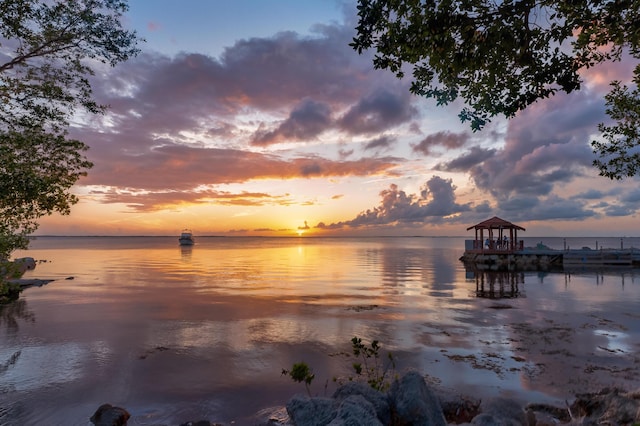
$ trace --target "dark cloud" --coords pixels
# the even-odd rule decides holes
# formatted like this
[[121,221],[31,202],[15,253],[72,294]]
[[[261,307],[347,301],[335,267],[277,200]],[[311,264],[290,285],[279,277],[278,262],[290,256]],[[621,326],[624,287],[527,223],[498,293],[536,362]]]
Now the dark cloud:
[[454,214],[472,210],[469,204],[458,204],[455,200],[455,187],[450,179],[444,179],[438,176],[434,176],[422,186],[420,195],[408,194],[399,189],[397,185],[393,184],[387,189],[380,192],[381,201],[379,206],[362,212],[354,219],[342,222],[334,223],[328,225],[322,222],[316,226],[322,229],[330,229],[372,227],[394,224],[410,225],[415,224],[432,224],[446,222],[446,217]]
[[484,162],[496,154],[497,150],[495,149],[487,149],[479,147],[472,147],[469,151],[458,157],[450,161],[437,164],[434,168],[434,170],[456,172],[465,172],[475,166]]
[[[592,170],[593,154],[590,147],[590,137],[599,120],[604,117],[603,103],[594,101],[593,96],[586,90],[568,95],[559,95],[531,106],[508,123],[504,147],[495,151],[492,155],[486,155],[485,159],[469,169],[471,177],[478,187],[502,199],[524,194],[543,197],[549,194],[559,185],[564,185]],[[452,163],[445,164],[440,167],[448,170],[457,170]],[[462,157],[462,165],[471,165],[467,157]]]
[[300,141],[305,142],[314,138],[331,126],[331,108],[326,104],[307,99],[292,110],[288,119],[283,122],[273,131],[261,132],[256,132],[251,142],[252,145],[263,146],[281,142],[292,141]]
[[587,207],[583,201],[572,199],[564,199],[554,195],[546,197],[539,197],[533,195],[529,196],[516,196],[499,202],[498,209],[514,221],[551,220],[581,220],[598,216],[598,213]]
[[461,148],[466,144],[469,139],[469,135],[466,133],[455,133],[447,131],[443,131],[428,136],[416,144],[412,145],[413,152],[424,154],[426,156],[432,155],[434,148],[444,148],[445,151]]
[[638,209],[628,207],[630,206],[621,205],[610,205],[604,209],[606,215],[610,217],[619,217],[633,215]]
[[392,147],[394,140],[387,136],[381,136],[370,141],[365,145],[364,150],[386,150]]
[[606,195],[603,191],[594,189],[590,189],[577,195],[574,198],[589,200],[597,200],[602,199]]
[[384,131],[389,128],[409,121],[416,115],[417,111],[411,104],[411,97],[409,92],[397,91],[392,91],[382,88],[363,98],[355,105],[350,108],[339,120],[339,127],[343,130],[351,134],[370,134]]
[[[155,53],[145,53],[120,65],[112,72],[94,80],[95,93],[100,102],[111,106],[111,118],[120,130],[134,125],[157,132],[175,135],[184,130],[191,131],[212,119],[232,121],[239,115],[250,110],[272,113],[284,113],[289,116],[278,134],[320,131],[324,119],[329,116],[327,108],[336,113],[349,109],[354,111],[347,115],[357,122],[363,122],[357,111],[376,116],[387,121],[387,125],[397,125],[410,110],[407,83],[396,79],[389,73],[375,72],[370,65],[370,54],[356,55],[348,45],[352,36],[352,29],[336,25],[318,27],[319,33],[314,37],[303,37],[291,32],[282,32],[270,38],[253,38],[239,41],[226,49],[219,58],[193,53],[182,53],[171,58]],[[370,126],[364,126],[363,131],[370,132]],[[377,128],[385,127],[382,121]]]
[[632,190],[631,190],[620,198],[622,202],[636,204],[640,203],[640,189],[634,189]]

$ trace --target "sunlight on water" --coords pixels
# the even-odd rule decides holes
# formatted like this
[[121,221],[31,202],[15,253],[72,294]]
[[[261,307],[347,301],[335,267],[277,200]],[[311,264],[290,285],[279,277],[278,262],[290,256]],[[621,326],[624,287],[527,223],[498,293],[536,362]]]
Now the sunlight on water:
[[[176,238],[155,237],[121,238],[48,237],[35,239],[30,249],[15,256],[32,256],[40,263],[24,277],[55,280],[45,286],[26,289],[18,301],[0,309],[0,390],[8,408],[0,414],[0,424],[85,424],[97,407],[106,402],[128,408],[136,424],[175,424],[200,419],[237,424],[266,407],[281,405],[302,388],[279,374],[295,362],[305,361],[313,368],[319,383],[315,393],[322,393],[325,381],[348,374],[350,339],[356,335],[368,342],[375,338],[397,358],[398,369],[417,368],[439,385],[485,394],[512,393],[534,401],[566,397],[608,384],[637,389],[640,379],[635,353],[640,351],[639,324],[640,280],[637,269],[508,272],[468,271],[459,260],[464,247],[463,238],[333,238],[200,238],[194,247],[179,247]],[[584,246],[595,241],[555,238],[544,242],[551,247]],[[638,244],[637,240],[599,239],[598,245]]]

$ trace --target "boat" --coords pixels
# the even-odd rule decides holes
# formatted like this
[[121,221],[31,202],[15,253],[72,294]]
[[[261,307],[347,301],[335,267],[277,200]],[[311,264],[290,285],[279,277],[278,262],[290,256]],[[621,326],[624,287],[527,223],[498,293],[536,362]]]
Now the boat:
[[178,240],[179,240],[179,244],[183,246],[188,246],[193,245],[195,244],[195,240],[193,236],[192,231],[188,229],[184,229],[181,233],[181,234]]

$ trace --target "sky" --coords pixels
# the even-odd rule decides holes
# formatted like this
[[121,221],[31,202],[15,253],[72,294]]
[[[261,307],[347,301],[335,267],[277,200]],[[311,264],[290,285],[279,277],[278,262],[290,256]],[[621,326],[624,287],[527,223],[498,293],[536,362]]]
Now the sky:
[[131,0],[122,24],[145,39],[138,56],[113,68],[98,68],[92,83],[96,100],[111,107],[104,116],[77,117],[69,134],[90,146],[87,156],[95,165],[72,189],[81,198],[68,216],[53,215],[42,219],[37,235],[178,235],[183,228],[191,228],[195,235],[272,236],[474,236],[467,228],[495,215],[526,228],[525,236],[639,236],[640,179],[617,181],[598,176],[590,143],[597,135],[597,124],[607,120],[603,97],[612,79],[630,80],[634,62],[601,65],[585,73],[582,90],[537,102],[511,120],[497,118],[480,132],[474,132],[456,116],[464,105],[458,102],[444,107],[409,93],[410,81],[372,67],[373,51],[359,54],[347,45],[355,35],[357,4],[351,0]]

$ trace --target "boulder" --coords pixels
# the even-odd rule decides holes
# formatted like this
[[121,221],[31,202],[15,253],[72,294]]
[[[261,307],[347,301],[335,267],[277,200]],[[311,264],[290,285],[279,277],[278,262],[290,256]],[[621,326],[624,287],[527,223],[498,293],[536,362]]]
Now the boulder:
[[377,419],[384,424],[390,424],[391,420],[391,411],[388,396],[374,389],[367,384],[358,382],[349,382],[336,390],[333,396],[337,401],[341,402],[351,396],[362,396],[366,401],[372,405],[375,410]]
[[328,426],[358,426],[362,425],[371,426],[383,426],[383,425],[378,418],[374,406],[361,395],[350,395],[343,400],[338,408],[336,415]]
[[110,404],[102,404],[91,417],[90,420],[95,426],[126,426],[130,415],[125,409],[119,407],[115,407]]
[[583,424],[587,425],[608,424],[635,424],[640,422],[640,390],[629,392],[616,388],[607,388],[595,393],[578,394],[576,399],[570,408],[573,417],[581,417],[585,419]]
[[286,403],[286,408],[290,418],[296,426],[323,426],[329,424],[337,415],[338,404],[334,399],[317,397],[312,398],[301,395],[295,395]]
[[423,377],[418,372],[409,372],[398,381],[394,382],[389,394],[392,406],[394,406],[397,419],[397,424],[405,425],[413,425],[446,426],[447,424],[437,396],[428,387]]
[[525,411],[517,401],[507,398],[495,398],[481,404],[481,414],[473,418],[471,424],[478,426],[527,426],[528,423]]
[[31,257],[25,257],[23,258],[18,258],[11,262],[4,260],[0,260],[0,274],[6,279],[13,279],[20,278],[27,270],[31,270],[35,269],[36,264],[35,260]]

